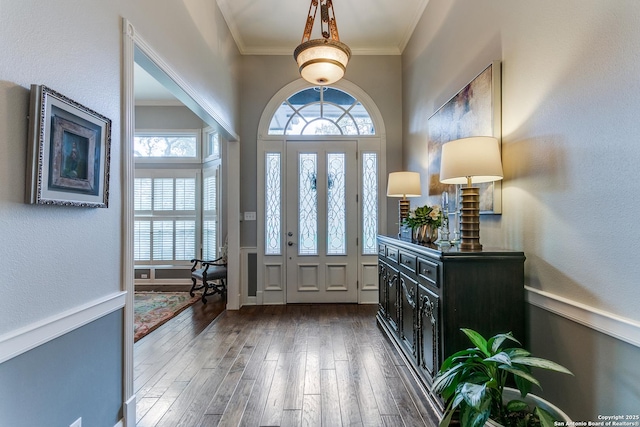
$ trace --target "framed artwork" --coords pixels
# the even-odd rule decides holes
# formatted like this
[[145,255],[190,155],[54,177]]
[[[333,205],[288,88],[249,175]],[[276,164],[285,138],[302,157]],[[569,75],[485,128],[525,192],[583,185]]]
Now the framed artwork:
[[[501,67],[499,61],[495,61],[485,69],[468,84],[434,113],[428,120],[429,188],[429,196],[439,197],[445,191],[456,195],[455,185],[440,184],[439,177],[442,145],[449,141],[472,136],[494,136],[501,142]],[[501,180],[490,183],[476,184],[480,189],[480,214],[501,214]]]
[[108,207],[111,128],[111,120],[55,91],[43,85],[31,85],[31,92],[29,130],[28,163],[26,197],[26,203],[86,207]]

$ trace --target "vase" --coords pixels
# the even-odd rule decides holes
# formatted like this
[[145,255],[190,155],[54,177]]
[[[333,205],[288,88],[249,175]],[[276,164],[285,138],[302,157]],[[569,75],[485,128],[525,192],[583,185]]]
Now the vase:
[[419,243],[423,243],[427,244],[434,243],[438,238],[438,228],[435,226],[427,224],[428,225],[422,225],[417,227],[414,231],[414,239]]
[[[529,405],[529,409],[531,410],[536,406],[549,412],[560,424],[556,424],[567,426],[573,423],[571,420],[562,410],[551,403],[540,397],[530,393],[523,399],[521,398],[519,390],[507,387],[505,387],[502,397],[505,404],[512,400],[522,400]],[[485,427],[501,427],[503,426],[494,420],[490,419],[485,423]]]

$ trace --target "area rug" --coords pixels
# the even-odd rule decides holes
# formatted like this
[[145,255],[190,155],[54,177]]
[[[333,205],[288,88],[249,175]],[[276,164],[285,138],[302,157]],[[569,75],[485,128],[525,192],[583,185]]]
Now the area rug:
[[163,324],[200,299],[200,296],[191,297],[188,292],[134,292],[134,342],[143,337]]

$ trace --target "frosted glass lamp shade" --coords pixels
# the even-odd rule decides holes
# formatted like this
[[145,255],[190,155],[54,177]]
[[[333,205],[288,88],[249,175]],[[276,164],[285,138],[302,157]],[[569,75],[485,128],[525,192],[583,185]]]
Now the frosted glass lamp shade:
[[440,182],[447,184],[466,184],[468,176],[472,183],[492,182],[503,179],[500,149],[498,140],[493,137],[480,136],[460,139],[445,143],[442,148],[440,174]]
[[301,77],[313,84],[318,85],[327,85],[332,84],[341,79],[344,75],[351,53],[348,46],[336,40],[314,39],[301,44],[294,52],[294,57],[298,65]]
[[389,197],[421,197],[421,191],[420,174],[416,172],[394,172],[389,174],[388,180],[387,195]]

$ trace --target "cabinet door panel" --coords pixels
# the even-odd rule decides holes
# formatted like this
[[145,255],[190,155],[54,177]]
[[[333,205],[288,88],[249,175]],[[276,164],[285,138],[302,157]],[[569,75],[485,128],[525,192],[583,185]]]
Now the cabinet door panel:
[[403,343],[407,349],[413,356],[417,358],[417,350],[415,333],[416,331],[416,305],[417,288],[418,286],[416,281],[407,275],[401,274],[400,277],[401,311],[401,338]]
[[437,295],[421,285],[418,290],[418,317],[417,332],[419,339],[419,364],[420,368],[426,375],[428,379],[433,380],[439,368],[440,363],[439,356],[440,338],[438,333],[439,329],[439,299]]
[[379,261],[378,266],[379,273],[378,284],[378,293],[379,301],[378,305],[379,311],[383,317],[387,318],[388,314],[388,306],[387,285],[386,287],[387,280],[387,276],[389,271],[386,263]]
[[387,273],[385,285],[387,294],[387,315],[390,324],[396,331],[398,330],[399,318],[398,292],[399,284],[399,271],[387,264]]

